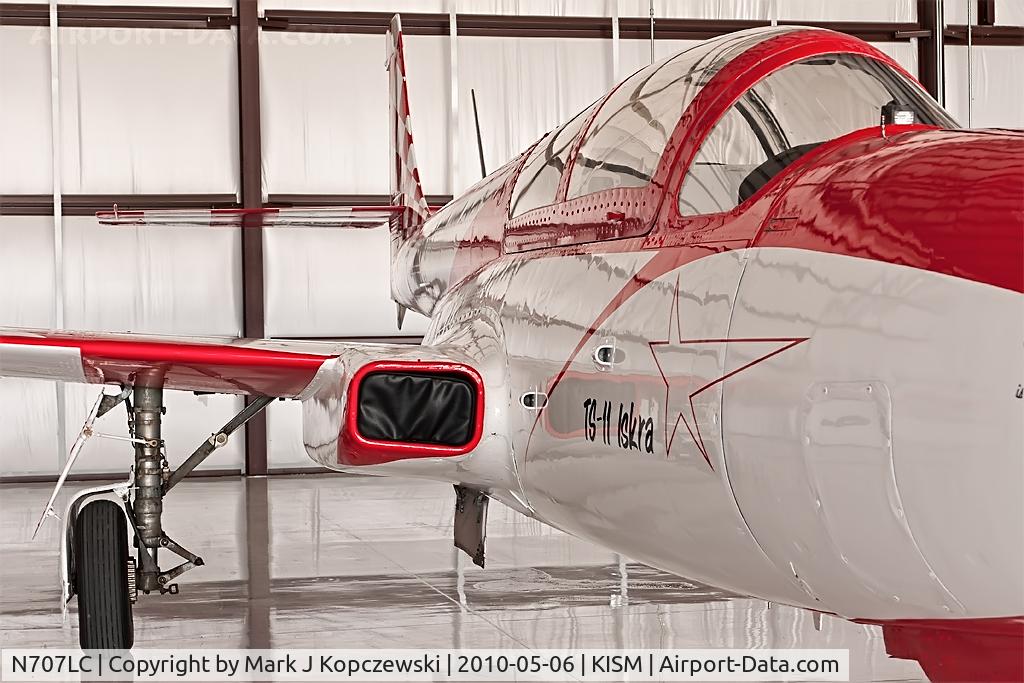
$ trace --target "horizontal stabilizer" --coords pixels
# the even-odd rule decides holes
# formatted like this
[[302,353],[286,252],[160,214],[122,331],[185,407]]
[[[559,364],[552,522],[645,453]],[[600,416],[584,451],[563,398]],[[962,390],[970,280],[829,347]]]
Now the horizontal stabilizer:
[[96,213],[99,224],[117,226],[165,225],[172,226],[237,227],[322,227],[345,228],[372,228],[388,223],[393,216],[402,213],[406,208],[399,206],[370,206],[283,208],[171,210],[139,210],[119,211],[116,206],[111,210]]

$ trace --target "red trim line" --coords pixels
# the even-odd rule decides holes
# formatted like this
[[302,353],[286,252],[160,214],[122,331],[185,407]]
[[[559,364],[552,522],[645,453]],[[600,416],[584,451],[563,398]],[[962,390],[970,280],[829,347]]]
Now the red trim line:
[[137,341],[77,338],[56,335],[40,337],[0,336],[0,344],[15,344],[79,348],[84,358],[99,358],[106,357],[146,363],[170,363],[181,362],[196,363],[215,362],[222,365],[249,366],[264,364],[290,368],[311,368],[315,370],[330,356],[270,350],[230,345],[213,345],[170,342]]
[[959,619],[852,620],[858,623],[874,624],[882,627],[887,654],[896,658],[916,660],[932,683],[990,683],[995,682],[1018,683],[1024,680],[1024,616],[1016,617]]
[[58,335],[37,337],[21,336],[0,336],[0,344],[70,348],[77,348],[81,355],[83,370],[89,383],[136,383],[136,376],[154,376],[143,371],[151,371],[161,378],[161,385],[169,389],[289,397],[297,396],[304,390],[321,366],[331,356],[263,349],[225,344],[211,344],[78,338]]

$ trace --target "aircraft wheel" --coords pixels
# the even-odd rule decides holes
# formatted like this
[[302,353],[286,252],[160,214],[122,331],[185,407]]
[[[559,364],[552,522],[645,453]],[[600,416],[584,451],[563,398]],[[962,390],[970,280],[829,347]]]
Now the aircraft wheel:
[[75,588],[78,598],[80,647],[84,649],[130,649],[134,640],[131,600],[129,594],[127,525],[124,513],[117,503],[107,500],[98,500],[83,506],[76,519],[74,540]]

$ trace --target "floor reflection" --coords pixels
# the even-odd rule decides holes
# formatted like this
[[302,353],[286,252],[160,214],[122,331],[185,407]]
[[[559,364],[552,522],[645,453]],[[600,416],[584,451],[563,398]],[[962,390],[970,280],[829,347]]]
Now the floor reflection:
[[[810,613],[735,595],[647,567],[552,529],[495,504],[489,509],[487,569],[481,569],[452,548],[452,487],[428,482],[337,476],[194,480],[178,486],[166,502],[165,528],[208,563],[182,577],[179,596],[143,596],[135,610],[136,644],[148,647],[524,647],[661,647],[665,648],[752,647],[850,648],[852,681],[923,681],[917,663],[887,658],[879,629],[825,616],[818,631]],[[61,623],[57,582],[57,524],[50,520],[35,541],[29,540],[36,516],[49,491],[40,485],[4,485],[0,494],[0,646],[70,646],[77,642],[77,616],[72,608],[67,625]]]

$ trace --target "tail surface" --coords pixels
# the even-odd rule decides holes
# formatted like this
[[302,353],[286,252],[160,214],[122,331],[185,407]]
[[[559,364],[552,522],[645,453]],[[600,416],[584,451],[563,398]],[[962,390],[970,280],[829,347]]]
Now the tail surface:
[[[391,205],[404,209],[392,215],[390,220],[391,260],[393,269],[400,248],[406,239],[428,219],[430,212],[422,187],[414,149],[406,74],[406,67],[400,14],[396,14],[392,19],[387,35],[387,68],[389,75],[390,131],[391,165],[390,183]],[[406,308],[398,302],[397,315],[398,328],[403,326]],[[392,298],[398,301],[394,281],[396,274],[392,272]]]
[[[392,298],[396,300],[395,278],[403,276],[395,272],[395,265],[400,248],[427,220],[432,213],[424,194],[414,150],[406,75],[406,65],[400,16],[396,14],[392,19],[387,35],[387,65],[390,93],[390,206],[343,206],[321,207],[267,206],[256,208],[204,208],[180,210],[146,209],[139,207],[114,205],[111,210],[97,212],[96,217],[101,224],[122,226],[163,225],[243,227],[311,226],[316,227],[371,228],[387,223],[390,229],[392,272]],[[399,303],[398,322],[401,328],[405,310]]]
[[390,187],[392,205],[408,208],[409,217],[406,228],[411,229],[425,222],[429,215],[429,209],[422,187],[414,150],[406,75],[406,66],[400,15],[396,14],[392,19],[388,34],[388,45],[387,68],[389,73],[390,103],[390,144],[392,157]]

